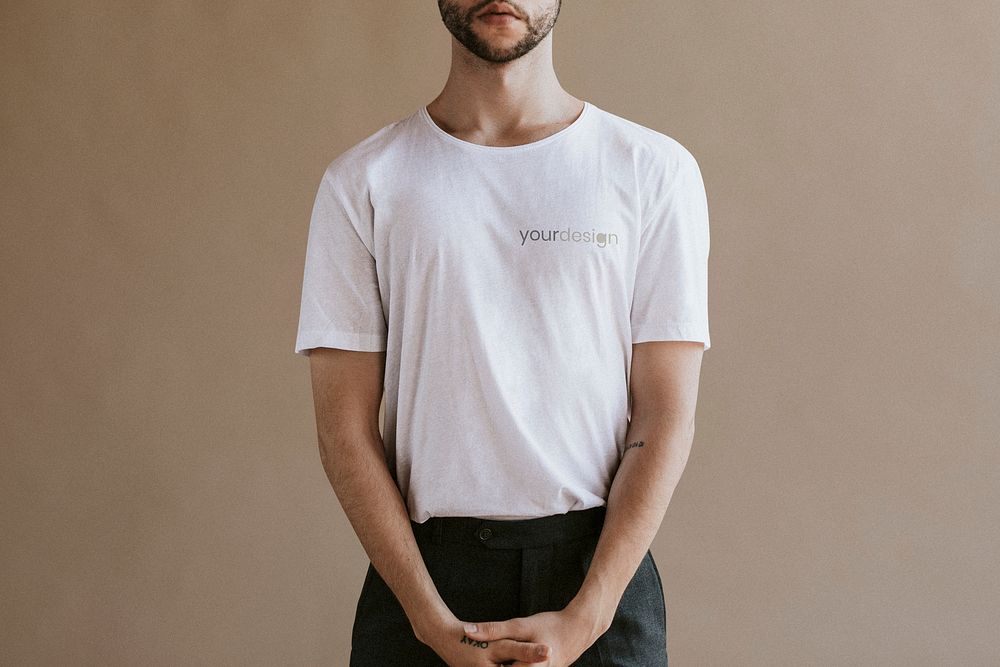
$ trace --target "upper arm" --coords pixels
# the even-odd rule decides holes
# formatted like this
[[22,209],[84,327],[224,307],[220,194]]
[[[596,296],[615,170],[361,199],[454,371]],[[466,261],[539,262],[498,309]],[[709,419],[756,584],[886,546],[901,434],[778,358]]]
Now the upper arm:
[[295,345],[295,352],[306,356],[312,348],[332,348],[361,352],[384,352],[387,348],[386,310],[383,305],[376,260],[372,208],[362,185],[357,182],[359,170],[347,168],[342,160],[336,160],[325,172],[318,189],[311,214],[303,275],[298,330]]
[[385,351],[372,352],[320,347],[312,349],[309,355],[311,378],[318,430],[322,440],[324,434],[357,433],[377,434],[380,408],[382,400],[385,362]]
[[693,434],[695,413],[704,347],[701,342],[671,341],[652,341],[633,344],[629,387],[633,419],[665,418],[675,425],[681,424]]
[[674,158],[649,171],[650,182],[642,188],[647,200],[644,205],[630,315],[632,343],[674,340],[700,341],[706,350],[711,347],[708,312],[708,263],[710,248],[709,220],[707,198],[699,165],[691,153],[674,141],[675,150],[669,154]]

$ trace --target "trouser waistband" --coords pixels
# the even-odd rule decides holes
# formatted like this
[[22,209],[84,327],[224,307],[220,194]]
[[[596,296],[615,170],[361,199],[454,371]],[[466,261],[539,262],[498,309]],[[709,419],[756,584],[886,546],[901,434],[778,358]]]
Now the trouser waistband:
[[410,522],[417,542],[430,542],[436,544],[476,544],[494,548],[525,548],[541,546],[562,542],[600,532],[603,526],[606,510],[605,506],[576,510],[561,514],[525,519],[502,520],[473,517],[432,517],[423,523]]

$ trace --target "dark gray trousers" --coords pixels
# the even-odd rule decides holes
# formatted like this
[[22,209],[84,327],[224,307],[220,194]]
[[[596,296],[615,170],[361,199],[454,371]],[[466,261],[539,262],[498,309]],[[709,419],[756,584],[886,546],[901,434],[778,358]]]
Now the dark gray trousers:
[[[411,522],[419,549],[437,589],[452,612],[462,621],[504,620],[564,608],[580,589],[595,551],[605,515],[604,506],[562,514],[522,520],[488,520],[471,517],[433,517],[422,524]],[[611,626],[574,664],[579,667],[668,667],[666,643],[666,611],[662,583],[651,553],[647,552],[621,599]],[[358,602],[352,636],[351,667],[391,667],[396,665],[439,667],[446,665],[432,649],[417,640],[397,598],[370,563]]]

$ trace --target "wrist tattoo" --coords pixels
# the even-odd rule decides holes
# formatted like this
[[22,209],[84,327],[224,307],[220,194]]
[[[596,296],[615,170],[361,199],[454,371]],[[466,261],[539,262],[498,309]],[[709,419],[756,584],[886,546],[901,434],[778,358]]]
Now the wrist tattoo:
[[489,646],[487,641],[480,641],[469,638],[467,635],[463,635],[463,637],[460,641],[460,643],[467,644],[480,648],[485,649]]
[[623,453],[628,450],[635,447],[643,447],[645,443],[641,441],[636,441],[626,444],[625,449],[624,447]]

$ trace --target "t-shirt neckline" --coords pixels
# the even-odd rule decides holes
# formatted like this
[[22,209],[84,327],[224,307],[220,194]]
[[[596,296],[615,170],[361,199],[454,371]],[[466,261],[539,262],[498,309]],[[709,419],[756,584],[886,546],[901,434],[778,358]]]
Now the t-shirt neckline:
[[445,131],[431,118],[426,105],[421,106],[418,111],[418,115],[422,118],[435,134],[454,144],[468,148],[496,152],[518,152],[549,144],[568,134],[581,125],[590,114],[592,105],[589,101],[583,100],[584,104],[583,109],[574,121],[560,130],[548,136],[536,141],[523,144],[508,146],[490,146],[467,141],[454,136]]

